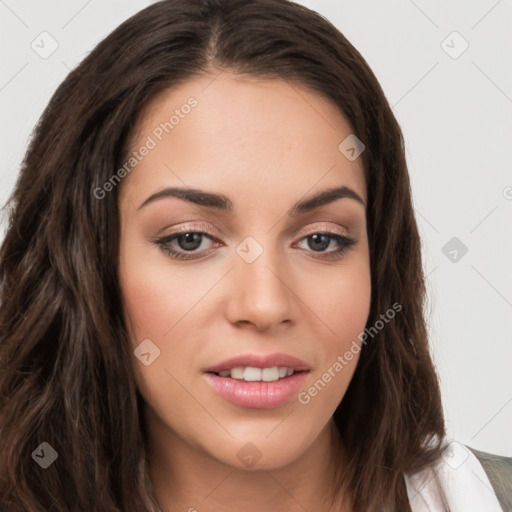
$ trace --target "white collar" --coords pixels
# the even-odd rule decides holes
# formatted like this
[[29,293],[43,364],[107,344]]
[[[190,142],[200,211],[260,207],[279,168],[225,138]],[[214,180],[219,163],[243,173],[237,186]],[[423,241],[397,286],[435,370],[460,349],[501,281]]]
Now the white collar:
[[410,505],[413,512],[471,512],[503,512],[485,471],[476,456],[462,444],[452,440],[442,458],[434,467],[425,469],[412,475],[406,474],[405,478]]

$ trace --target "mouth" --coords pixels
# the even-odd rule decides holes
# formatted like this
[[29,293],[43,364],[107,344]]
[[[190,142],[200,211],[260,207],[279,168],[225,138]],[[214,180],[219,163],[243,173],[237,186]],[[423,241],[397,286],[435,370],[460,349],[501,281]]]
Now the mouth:
[[256,409],[271,409],[279,407],[287,403],[299,392],[311,370],[308,364],[301,360],[285,354],[273,354],[266,356],[247,355],[235,357],[208,368],[204,369],[204,376],[211,388],[224,399],[240,407]]

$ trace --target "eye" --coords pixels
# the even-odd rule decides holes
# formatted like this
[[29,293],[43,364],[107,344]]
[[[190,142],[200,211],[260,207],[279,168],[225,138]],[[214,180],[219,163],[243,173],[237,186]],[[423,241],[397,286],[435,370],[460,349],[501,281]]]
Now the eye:
[[[173,259],[182,260],[187,260],[198,259],[202,257],[204,252],[212,252],[204,248],[203,244],[204,240],[212,242],[217,240],[207,232],[193,230],[186,227],[177,232],[166,236],[153,242],[160,247],[162,251]],[[305,240],[311,252],[319,254],[321,256],[311,256],[315,258],[332,259],[341,258],[348,249],[357,242],[356,240],[338,233],[326,231],[327,232],[313,232],[300,239],[299,245]],[[336,247],[334,250],[326,251],[334,242]]]
[[[155,242],[166,254],[173,258],[180,260],[197,259],[201,257],[196,254],[197,250],[201,247],[204,239],[212,241],[215,239],[206,232],[188,230],[186,231],[172,234],[160,239]],[[174,242],[177,249],[172,246]]]
[[[330,232],[316,232],[308,235],[300,240],[306,240],[308,246],[312,249],[312,252],[317,253],[324,254],[328,257],[320,256],[321,258],[330,259],[336,259],[341,258],[348,249],[356,243],[356,240],[338,233]],[[330,251],[325,251],[331,244],[334,241],[338,248]]]

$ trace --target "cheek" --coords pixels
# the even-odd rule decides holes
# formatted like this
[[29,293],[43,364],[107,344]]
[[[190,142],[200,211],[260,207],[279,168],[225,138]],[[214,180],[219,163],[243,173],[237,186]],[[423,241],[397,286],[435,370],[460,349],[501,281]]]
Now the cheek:
[[127,245],[124,250],[120,265],[119,278],[126,325],[131,329],[130,334],[134,342],[147,338],[161,340],[186,313],[201,290],[196,287],[202,283],[194,281],[194,286],[191,285],[190,274],[186,272],[175,271],[171,272],[161,253],[147,246],[133,245]]
[[298,401],[310,409],[310,414],[317,417],[318,421],[331,414],[342,399],[356,368],[362,346],[361,336],[366,326],[371,304],[371,279],[369,265],[364,257],[351,266],[349,272],[339,273],[336,279],[322,281],[322,286],[310,287],[308,298],[314,306],[312,308],[317,317],[321,319],[321,331],[326,334],[318,338],[318,342],[321,347],[319,351],[319,363],[302,396]]
[[150,403],[163,399],[179,403],[183,394],[178,383],[190,378],[191,363],[197,355],[198,347],[194,340],[194,308],[212,285],[213,279],[196,275],[191,279],[189,269],[172,269],[160,252],[139,244],[126,244],[123,248],[119,271],[119,277],[123,308],[123,316],[132,346],[132,353],[140,347],[149,346],[153,352],[149,358],[151,362],[147,366],[137,357],[137,352],[132,359],[138,386],[146,401]]
[[[189,301],[184,296],[188,287],[178,273],[173,274],[172,284],[169,280],[169,270],[160,264],[149,264],[147,254],[145,260],[137,258],[135,252],[126,255],[120,269],[120,285],[122,296],[124,318],[132,346],[132,365],[137,386],[146,403],[154,410],[162,414],[167,424],[172,424],[173,418],[169,412],[178,409],[184,413],[199,414],[190,405],[190,399],[178,383],[185,381],[189,367],[181,362],[191,360],[194,355],[194,349],[186,338],[186,321],[180,322],[186,313],[186,305]],[[148,365],[137,357],[137,353],[144,353],[148,349],[150,353]],[[137,264],[140,261],[145,261],[144,265]],[[144,352],[137,347],[145,347]]]
[[354,333],[355,330],[362,330],[368,317],[371,297],[371,290],[369,282],[365,282],[359,277],[355,279],[349,278],[344,282],[338,281],[337,285],[324,288],[323,301],[320,297],[320,291],[316,292],[317,296],[317,303],[321,304],[320,314],[334,333],[340,335],[344,338],[347,333]]
[[142,271],[128,268],[125,275],[121,274],[121,286],[125,320],[132,329],[131,335],[134,342],[140,338],[157,338],[164,332],[172,327],[172,318],[170,313],[176,310],[177,302],[176,297],[157,273],[148,268]]
[[324,331],[328,333],[324,338],[324,343],[332,350],[344,350],[365,328],[370,309],[371,297],[371,279],[369,265],[365,258],[360,258],[331,279],[325,278],[318,282],[318,286],[309,286],[306,294],[314,312],[322,321],[325,327]]

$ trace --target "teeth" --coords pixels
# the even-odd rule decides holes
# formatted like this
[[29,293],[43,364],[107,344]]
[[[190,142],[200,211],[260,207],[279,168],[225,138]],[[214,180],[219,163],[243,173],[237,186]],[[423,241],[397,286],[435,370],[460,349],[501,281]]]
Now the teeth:
[[293,369],[285,367],[279,367],[274,367],[269,368],[241,367],[237,367],[230,370],[226,370],[218,372],[218,375],[224,377],[230,377],[239,380],[244,380],[250,382],[255,382],[259,381],[268,382],[273,382],[285,377],[290,376],[294,373]]
[[279,379],[279,368],[277,367],[273,367],[271,368],[265,368],[261,370],[261,380],[267,382],[275,381]]
[[247,367],[243,370],[243,379],[246,381],[261,381],[262,379],[262,369],[259,368]]
[[236,367],[238,368],[233,368],[230,372],[230,374],[231,378],[236,379],[243,379],[244,377],[244,369],[241,367]]

